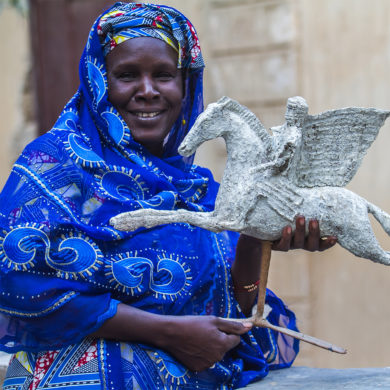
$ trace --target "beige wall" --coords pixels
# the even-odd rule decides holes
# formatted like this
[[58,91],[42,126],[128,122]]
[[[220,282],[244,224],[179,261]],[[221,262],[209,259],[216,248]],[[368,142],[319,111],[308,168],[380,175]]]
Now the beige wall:
[[2,38],[0,42],[0,133],[1,140],[0,145],[0,189],[4,184],[12,163],[17,155],[16,148],[17,139],[23,138],[23,132],[29,133],[32,129],[25,124],[25,128],[23,129],[24,116],[25,110],[25,96],[24,89],[28,75],[30,59],[29,43],[27,37],[28,25],[26,19],[22,17],[19,13],[6,7],[0,14],[0,35]]
[[[301,44],[301,63],[302,95],[306,97],[312,112],[318,112],[325,109],[352,105],[361,106],[372,106],[390,110],[390,28],[390,3],[386,0],[336,0],[318,1],[302,0],[299,9],[299,32]],[[311,255],[310,268],[311,288],[310,292],[311,326],[315,334],[346,346],[349,350],[347,357],[328,357],[323,351],[314,350],[312,356],[314,364],[336,367],[355,366],[388,366],[390,361],[390,339],[387,335],[390,325],[390,269],[355,257],[338,247],[321,257]],[[348,187],[373,203],[390,212],[390,176],[389,169],[390,121],[387,122],[370,150],[357,174]],[[375,224],[376,233],[385,249],[390,250],[390,238]]]
[[[172,0],[159,2],[176,7],[191,19],[199,33],[207,66],[205,75],[206,104],[225,94],[237,99],[255,112],[266,126],[282,124],[285,102],[289,96],[302,95],[308,101],[310,113],[314,114],[326,109],[352,105],[373,106],[386,109],[390,107],[389,71],[390,67],[390,2],[385,0],[261,0]],[[297,364],[324,367],[339,367],[388,366],[390,359],[390,339],[387,335],[390,324],[390,268],[356,258],[338,246],[325,253],[312,254],[301,251],[286,254],[274,253],[269,284],[296,312],[301,330],[345,347],[350,351],[346,356],[337,355],[303,344]],[[14,130],[20,127],[20,105],[23,76],[28,68],[27,42],[20,43],[26,35],[26,23],[11,11],[0,16],[0,32],[14,25],[14,34],[2,34],[8,38],[0,42],[2,55],[6,59],[1,61],[0,84],[1,115],[0,130],[2,141],[0,148],[1,167],[0,180],[4,180],[12,154],[8,146]],[[390,122],[381,131],[377,140],[369,151],[359,171],[349,187],[373,203],[390,212],[390,185],[389,162]],[[196,161],[212,168],[218,178],[222,174],[225,152],[223,142],[217,142],[202,146]],[[385,248],[390,249],[390,239],[375,225],[377,234]]]

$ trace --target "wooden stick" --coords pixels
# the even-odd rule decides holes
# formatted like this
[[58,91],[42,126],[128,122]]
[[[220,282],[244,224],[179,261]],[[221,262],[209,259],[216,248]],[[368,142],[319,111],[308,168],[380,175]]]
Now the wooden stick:
[[261,319],[254,317],[237,319],[229,318],[221,318],[228,321],[241,322],[251,322],[255,326],[266,328],[268,328],[287,335],[300,340],[322,348],[327,350],[341,354],[346,354],[347,350],[343,348],[328,342],[312,336],[286,328],[277,326],[272,324],[265,319]]
[[260,321],[254,322],[254,325],[257,326],[271,329],[287,335],[291,336],[300,340],[322,348],[334,352],[342,354],[346,354],[348,352],[343,348],[339,347],[326,341],[305,334],[300,332],[297,332],[287,328],[277,326],[270,323],[267,320],[263,319]]
[[261,259],[259,281],[258,292],[257,311],[255,315],[256,318],[261,319],[263,318],[264,309],[266,294],[266,288],[268,280],[268,276],[270,264],[271,257],[272,243],[271,241],[262,241],[262,255]]
[[260,269],[258,292],[257,312],[251,318],[241,319],[224,318],[225,320],[243,322],[251,322],[255,326],[267,328],[271,329],[290,336],[300,340],[336,353],[345,354],[347,351],[343,348],[337,346],[323,340],[286,328],[274,325],[263,318],[266,293],[266,288],[268,280],[268,276],[270,263],[272,246],[272,242],[268,241],[262,241],[262,255]]

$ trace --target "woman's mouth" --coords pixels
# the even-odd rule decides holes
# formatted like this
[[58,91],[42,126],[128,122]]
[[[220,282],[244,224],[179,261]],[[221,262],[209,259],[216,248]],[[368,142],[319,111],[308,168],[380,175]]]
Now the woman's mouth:
[[153,118],[161,114],[162,111],[156,111],[154,112],[133,112],[133,114],[139,118]]

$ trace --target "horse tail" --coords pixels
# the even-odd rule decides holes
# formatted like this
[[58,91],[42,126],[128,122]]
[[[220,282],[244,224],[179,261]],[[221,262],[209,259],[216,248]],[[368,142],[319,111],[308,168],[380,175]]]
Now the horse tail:
[[390,215],[385,212],[378,207],[371,203],[367,202],[367,208],[368,212],[372,214],[375,218],[381,225],[388,235],[390,235]]

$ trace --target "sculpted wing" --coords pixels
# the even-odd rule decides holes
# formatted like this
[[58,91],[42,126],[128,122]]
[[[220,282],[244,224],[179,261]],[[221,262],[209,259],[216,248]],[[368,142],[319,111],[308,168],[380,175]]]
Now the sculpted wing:
[[390,112],[371,108],[361,108],[354,107],[327,111],[318,115],[307,115],[302,130],[302,142],[295,157],[296,176],[292,179],[297,186],[304,187],[337,186],[343,187],[352,179],[369,147],[375,139],[380,129]]
[[293,223],[297,215],[298,208],[303,202],[303,197],[296,191],[296,187],[292,185],[289,181],[282,177],[275,180],[267,180],[258,182],[256,189],[257,193],[265,198],[269,207],[282,217]]

